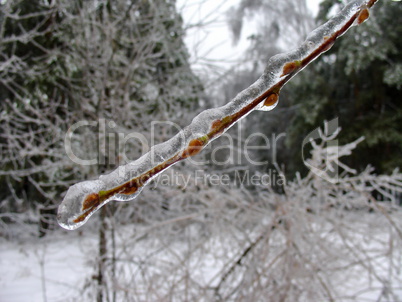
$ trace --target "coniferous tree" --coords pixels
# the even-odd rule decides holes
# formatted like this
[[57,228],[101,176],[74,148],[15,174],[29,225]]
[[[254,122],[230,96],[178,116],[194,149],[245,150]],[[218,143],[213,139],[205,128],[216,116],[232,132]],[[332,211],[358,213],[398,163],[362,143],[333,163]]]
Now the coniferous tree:
[[[339,138],[341,144],[350,141],[354,140],[363,135],[366,139],[351,158],[349,164],[354,167],[362,169],[369,164],[373,165],[378,173],[389,172],[398,167],[402,167],[401,153],[402,147],[402,107],[400,101],[402,97],[402,55],[400,51],[401,46],[402,25],[396,21],[402,12],[402,7],[399,2],[387,1],[380,1],[373,9],[373,18],[368,22],[351,30],[350,34],[344,37],[330,50],[289,85],[288,95],[294,109],[294,117],[288,128],[289,167],[292,172],[302,169],[301,152],[301,144],[304,137],[325,120],[330,120],[338,116],[339,123],[343,130]],[[338,1],[327,0],[321,3],[319,17],[319,22],[324,22],[331,11],[342,6]]]
[[[58,201],[55,192],[59,192],[67,186],[63,182],[70,172],[62,173],[59,169],[61,157],[59,151],[62,147],[62,137],[61,132],[65,130],[62,122],[69,119],[66,109],[69,102],[70,83],[66,78],[66,62],[57,57],[57,51],[63,47],[63,43],[58,32],[58,27],[62,19],[62,15],[50,1],[36,0],[32,1],[6,1],[0,5],[0,64],[1,68],[0,93],[0,175],[1,191],[0,196],[2,212],[19,212],[34,208],[38,203],[43,206],[47,206]],[[41,209],[46,216],[49,212],[45,209]],[[45,226],[49,222],[41,221]]]

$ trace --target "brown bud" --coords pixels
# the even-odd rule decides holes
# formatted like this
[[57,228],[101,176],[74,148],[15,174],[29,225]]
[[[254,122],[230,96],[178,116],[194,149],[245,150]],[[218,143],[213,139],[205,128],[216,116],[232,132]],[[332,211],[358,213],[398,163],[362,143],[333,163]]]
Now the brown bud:
[[91,209],[98,206],[99,204],[99,195],[96,193],[92,193],[87,196],[82,205],[82,210],[85,211],[89,209]]
[[296,70],[301,64],[301,62],[299,61],[295,61],[293,62],[289,62],[285,64],[283,68],[283,72],[281,76],[281,77],[289,74]]
[[141,177],[140,181],[137,179],[131,180],[124,189],[120,192],[121,194],[130,195],[136,193],[138,189],[141,185],[139,185],[139,181],[140,182],[143,184],[151,177],[147,174],[142,177]]
[[90,216],[90,214],[100,203],[99,194],[95,193],[90,193],[85,199],[82,205],[82,211],[84,211],[84,213],[79,216],[75,219],[73,221],[74,223],[78,223],[84,221],[89,214]]
[[369,18],[369,10],[367,8],[363,8],[360,12],[357,18],[357,24],[359,25],[363,23],[363,22]]
[[223,133],[224,129],[223,124],[221,120],[215,120],[212,124],[211,129],[211,133],[212,131],[215,135],[218,134],[219,134]]
[[279,97],[277,93],[273,93],[269,95],[265,100],[263,106],[269,107],[270,106],[275,105],[273,104],[277,103]]
[[191,140],[187,148],[187,149],[184,150],[182,154],[182,157],[185,158],[193,156],[197,154],[201,151],[202,147],[205,144],[199,139],[195,139]]
[[215,120],[212,124],[212,128],[211,126],[212,130],[214,130],[220,128],[222,124],[221,120]]

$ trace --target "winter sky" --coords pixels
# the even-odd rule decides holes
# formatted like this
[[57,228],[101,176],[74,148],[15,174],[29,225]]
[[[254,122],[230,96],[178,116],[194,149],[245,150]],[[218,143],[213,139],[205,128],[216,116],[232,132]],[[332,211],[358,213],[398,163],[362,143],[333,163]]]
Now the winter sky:
[[[184,24],[187,29],[186,43],[190,52],[192,65],[196,70],[204,67],[209,64],[213,65],[217,65],[223,68],[230,67],[231,63],[237,59],[248,46],[247,38],[253,31],[253,23],[246,24],[243,28],[241,38],[237,45],[233,45],[230,32],[227,23],[227,12],[230,7],[237,6],[240,0],[177,0],[177,8],[182,15],[184,20]],[[314,15],[318,10],[318,5],[320,0],[308,0],[308,4]]]

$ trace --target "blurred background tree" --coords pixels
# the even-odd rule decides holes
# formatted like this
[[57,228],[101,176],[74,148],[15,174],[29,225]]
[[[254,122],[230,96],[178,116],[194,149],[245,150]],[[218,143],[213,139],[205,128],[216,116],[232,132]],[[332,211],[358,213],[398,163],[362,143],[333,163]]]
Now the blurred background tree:
[[[332,48],[309,66],[286,86],[281,93],[279,104],[273,113],[255,112],[244,121],[244,138],[263,129],[265,134],[284,135],[276,143],[275,153],[260,150],[254,152],[256,160],[270,162],[264,169],[271,170],[276,162],[284,166],[287,177],[293,178],[297,171],[307,174],[307,168],[303,165],[301,148],[304,137],[324,121],[338,117],[340,125],[344,130],[339,137],[341,145],[352,141],[363,135],[366,139],[361,145],[358,153],[348,159],[348,164],[361,170],[370,164],[375,167],[378,173],[390,172],[395,168],[402,167],[402,120],[400,99],[402,98],[402,62],[401,43],[402,25],[396,22],[402,9],[400,2],[390,1],[380,1],[373,9],[372,18],[362,26],[355,27]],[[315,21],[308,9],[306,1],[297,0],[279,4],[268,1],[243,1],[230,11],[228,23],[231,27],[236,42],[241,32],[244,17],[254,17],[255,33],[249,36],[250,46],[244,62],[236,68],[223,86],[225,99],[229,99],[258,78],[267,59],[273,55],[300,43],[313,26],[325,22],[345,5],[342,1],[330,0],[322,1]],[[256,145],[264,144],[264,140],[256,141]],[[284,18],[291,21],[280,22]],[[296,24],[291,23],[297,20]]]
[[58,29],[64,16],[48,1],[35,0],[33,1],[5,1],[0,4],[0,59],[0,126],[0,212],[9,214],[6,221],[15,213],[35,211],[39,208],[45,212],[43,208],[57,202],[58,196],[65,189],[72,174],[71,164],[66,161],[63,155],[63,135],[71,118],[70,110],[72,99],[72,84],[67,75],[68,64],[61,55],[64,43]]
[[[50,208],[47,214],[53,217],[55,206],[59,204],[62,194],[72,183],[98,175],[114,168],[125,160],[133,160],[148,150],[137,140],[119,140],[118,133],[128,134],[134,130],[143,134],[150,141],[151,120],[169,120],[183,126],[187,124],[191,115],[186,114],[195,110],[202,95],[202,84],[189,68],[187,51],[183,41],[182,18],[177,14],[174,1],[70,1],[24,0],[20,1],[7,1],[1,4],[0,27],[0,93],[0,187],[0,212],[9,214],[7,219],[11,219],[13,213],[20,213],[44,207]],[[82,166],[70,160],[64,146],[64,139],[69,127],[81,120],[85,120],[91,125],[77,129],[72,138],[72,150],[80,159],[98,159],[98,164]],[[168,139],[170,129],[159,129],[154,134],[154,143]],[[98,121],[105,121],[103,127]]]
[[[259,78],[263,72],[267,62],[270,57],[298,46],[315,25],[313,13],[310,11],[306,0],[293,0],[280,2],[271,0],[252,1],[248,0],[242,0],[228,11],[227,21],[232,34],[233,44],[237,44],[241,36],[247,34],[248,46],[243,58],[220,82],[220,93],[217,97],[222,105]],[[260,165],[250,164],[244,153],[244,149],[235,150],[236,156],[242,158],[238,168],[248,171],[266,173],[277,172],[277,163],[283,164],[287,167],[289,162],[294,160],[288,152],[285,143],[287,128],[293,112],[287,93],[281,93],[278,106],[271,113],[255,111],[242,121],[239,126],[234,127],[228,131],[232,138],[235,146],[245,146],[245,140],[256,133],[264,134],[266,137],[256,135],[248,141],[250,146],[261,146],[260,150],[246,150],[247,154],[254,162],[265,163]],[[213,145],[226,144],[227,140],[223,139],[212,143]],[[229,162],[227,167],[222,167],[233,170],[233,163]]]
[[[396,22],[402,12],[401,2],[387,1],[380,1],[373,9],[371,21],[354,28],[328,51],[302,73],[287,87],[286,92],[293,114],[287,126],[287,147],[286,158],[281,158],[288,163],[288,171],[290,175],[297,171],[306,171],[301,160],[301,142],[309,132],[324,121],[338,117],[340,126],[343,130],[338,138],[341,144],[352,141],[363,135],[365,139],[355,154],[348,159],[349,165],[362,170],[370,163],[378,173],[391,172],[394,168],[402,168],[402,87],[402,32],[402,23]],[[326,0],[321,3],[317,22],[325,22],[331,14],[343,7],[340,1]]]

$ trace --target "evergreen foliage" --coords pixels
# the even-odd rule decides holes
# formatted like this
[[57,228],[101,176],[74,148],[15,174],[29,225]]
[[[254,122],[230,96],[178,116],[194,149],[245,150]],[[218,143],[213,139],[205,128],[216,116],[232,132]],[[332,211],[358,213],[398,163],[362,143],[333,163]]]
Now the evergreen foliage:
[[[366,139],[359,147],[359,151],[352,156],[348,164],[361,170],[371,163],[375,167],[377,172],[389,172],[398,167],[402,167],[402,105],[400,101],[402,97],[402,54],[400,50],[402,46],[402,24],[397,22],[402,12],[402,7],[400,3],[391,1],[380,1],[373,9],[373,16],[369,21],[360,26],[353,28],[349,34],[341,39],[333,48],[322,56],[317,63],[311,65],[294,82],[289,85],[287,92],[292,106],[296,108],[293,119],[288,129],[288,147],[291,152],[289,159],[291,173],[302,168],[300,149],[302,139],[313,129],[324,121],[338,117],[340,125],[343,130],[339,138],[341,144],[354,140],[363,135]],[[320,7],[319,22],[325,21],[329,13],[342,6],[339,1],[328,0],[322,2]],[[294,158],[298,159],[297,163]]]

